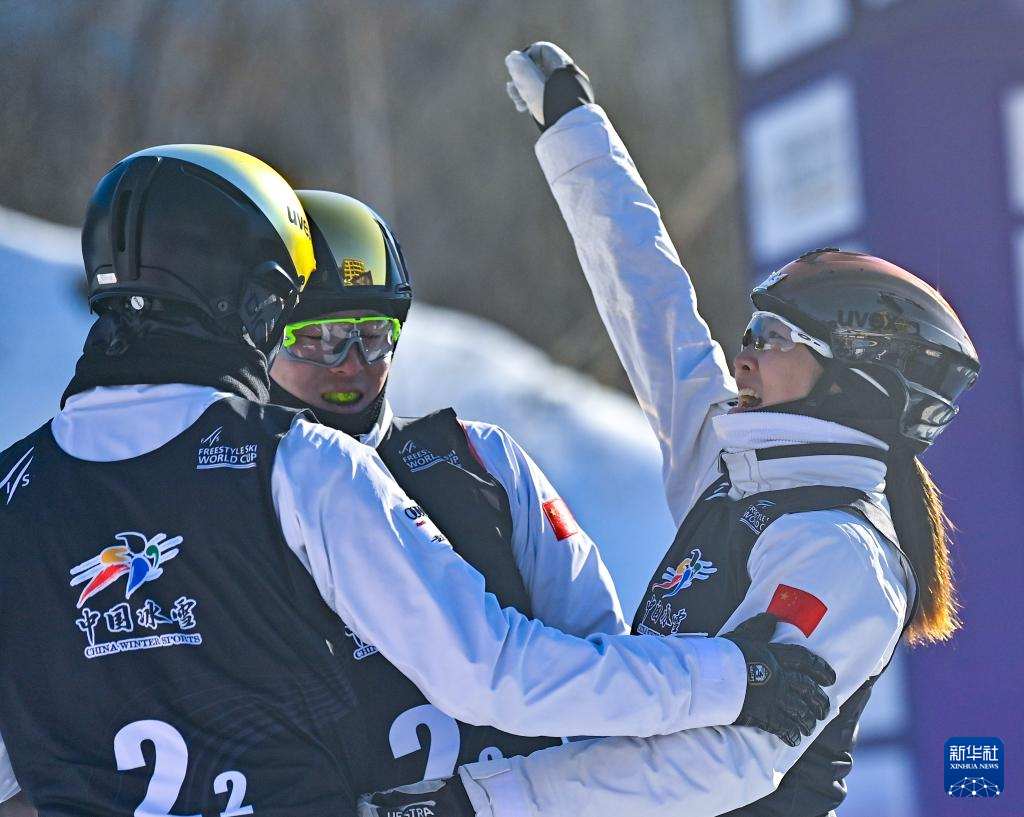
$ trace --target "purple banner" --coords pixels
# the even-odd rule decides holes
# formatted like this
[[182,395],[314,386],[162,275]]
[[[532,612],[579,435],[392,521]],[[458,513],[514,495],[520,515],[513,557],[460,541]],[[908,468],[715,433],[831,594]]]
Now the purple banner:
[[[957,309],[983,360],[980,384],[961,401],[961,415],[924,459],[944,494],[946,509],[956,525],[954,563],[964,625],[950,643],[909,651],[904,705],[910,710],[909,728],[884,737],[880,745],[910,751],[916,814],[1015,817],[1024,813],[1024,717],[1020,691],[1024,665],[1024,592],[1024,538],[1018,518],[1024,479],[1024,352],[1020,283],[1024,275],[1024,5],[1015,2],[969,3],[935,0],[907,0],[895,3],[843,3],[845,15],[822,18],[817,41],[803,46],[765,68],[763,56],[744,62],[744,43],[737,43],[742,106],[738,126],[745,152],[748,219],[752,265],[760,276],[805,249],[827,245],[866,251],[893,260],[935,284]],[[948,795],[944,783],[946,741],[961,735],[992,735],[1005,745],[1005,793],[973,808]],[[879,814],[905,814],[887,807],[884,790],[873,795]],[[858,787],[873,784],[851,776],[851,802]],[[737,29],[747,3],[734,4]]]

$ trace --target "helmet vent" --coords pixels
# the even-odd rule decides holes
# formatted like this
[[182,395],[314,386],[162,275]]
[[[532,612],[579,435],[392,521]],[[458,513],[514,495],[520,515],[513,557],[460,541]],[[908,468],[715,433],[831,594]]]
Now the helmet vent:
[[236,203],[251,211],[260,212],[260,207],[233,184],[212,171],[197,165],[184,162],[179,168],[181,173],[195,178],[220,191]]
[[128,214],[131,203],[132,195],[132,189],[117,192],[117,202],[115,208],[115,222],[116,226],[115,245],[117,252],[125,252],[127,245],[127,228]]
[[820,254],[828,252],[840,252],[839,248],[831,247],[825,247],[823,248],[817,248],[808,251],[799,256],[796,260],[801,261]]

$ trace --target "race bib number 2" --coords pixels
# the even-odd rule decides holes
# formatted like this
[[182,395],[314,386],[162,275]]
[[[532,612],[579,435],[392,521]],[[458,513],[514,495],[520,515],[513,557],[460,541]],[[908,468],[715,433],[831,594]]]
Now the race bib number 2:
[[[202,815],[173,815],[171,811],[179,795],[186,776],[188,760],[188,749],[184,738],[179,731],[169,724],[158,720],[138,720],[130,723],[120,729],[114,739],[114,753],[118,771],[125,771],[145,767],[146,761],[142,752],[143,742],[150,741],[154,748],[153,770],[145,797],[134,811],[134,817],[202,817]],[[238,771],[231,770],[219,773],[212,783],[214,794],[228,794],[227,804],[219,817],[241,817],[254,814],[253,806],[244,804],[247,783],[245,775]]]
[[[397,759],[424,749],[416,730],[422,725],[428,730],[430,738],[426,764],[422,779],[426,780],[447,777],[453,774],[457,765],[461,742],[461,738],[458,723],[431,704],[424,704],[406,710],[396,717],[390,729],[389,738],[393,756]],[[504,756],[497,747],[488,747],[481,752],[479,761],[494,760]]]

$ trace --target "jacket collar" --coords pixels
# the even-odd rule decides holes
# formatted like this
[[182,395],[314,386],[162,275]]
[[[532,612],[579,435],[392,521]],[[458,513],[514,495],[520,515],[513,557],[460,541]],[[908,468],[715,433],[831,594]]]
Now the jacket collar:
[[766,412],[746,412],[715,416],[712,421],[721,449],[721,466],[731,482],[730,496],[735,499],[751,494],[797,487],[823,485],[855,488],[879,499],[885,487],[887,444],[869,435],[834,422],[796,415]]
[[51,429],[58,446],[69,455],[88,461],[116,461],[139,456],[161,447],[194,423],[214,402],[231,396],[212,387],[187,384],[138,384],[117,386],[103,386],[72,394],[52,422]]
[[[131,458],[159,448],[198,420],[210,405],[231,395],[211,387],[186,384],[138,384],[132,385],[98,387],[71,395],[52,422],[51,429],[58,446],[67,453],[80,459],[95,461],[113,461]],[[358,441],[375,448],[381,441],[392,424],[394,414],[386,400],[377,424]]]
[[388,401],[385,399],[377,421],[373,427],[366,433],[357,437],[359,442],[370,447],[375,448],[384,440],[392,424],[394,416],[393,412]]

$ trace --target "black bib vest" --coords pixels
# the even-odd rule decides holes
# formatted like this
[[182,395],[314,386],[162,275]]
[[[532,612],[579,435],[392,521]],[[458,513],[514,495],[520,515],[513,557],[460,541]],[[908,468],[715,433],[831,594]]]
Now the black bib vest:
[[[480,464],[453,410],[447,409],[416,419],[396,418],[385,440],[376,449],[395,479],[443,531],[456,551],[486,577],[486,587],[503,604],[531,616],[531,605],[511,549],[512,519],[506,489]],[[361,791],[374,791],[424,779],[451,775],[460,764],[523,754],[561,743],[559,739],[519,737],[488,727],[473,726],[456,721],[429,704],[421,692],[370,645],[347,630],[347,638],[334,639],[335,650],[348,667],[359,702],[362,730],[356,739],[361,748],[361,761],[355,780]],[[417,637],[415,621],[405,624],[411,637]]]
[[231,398],[215,403],[189,428],[153,452],[119,462],[88,462],[66,455],[55,443],[48,424],[0,455],[0,543],[5,567],[0,574],[0,728],[18,780],[43,817],[128,817],[135,813],[212,817],[253,813],[265,817],[342,817],[355,814],[352,769],[360,748],[348,739],[358,711],[353,689],[327,644],[339,625],[309,575],[283,539],[271,495],[271,471],[278,443],[293,421],[294,411]]
[[[746,565],[752,548],[765,529],[782,515],[841,508],[863,519],[894,545],[898,542],[887,511],[873,504],[863,492],[850,488],[822,486],[802,487],[761,493],[734,500],[729,499],[730,481],[725,477],[708,488],[687,515],[639,607],[633,622],[634,634],[704,633],[714,637],[740,604],[751,584]],[[845,778],[851,769],[857,723],[878,675],[867,680],[842,706],[839,712],[786,775],[775,792],[758,801],[728,813],[725,817],[818,817],[837,807],[846,796]],[[758,459],[840,453],[853,453],[878,458],[873,449],[822,444],[776,447],[757,451]]]

